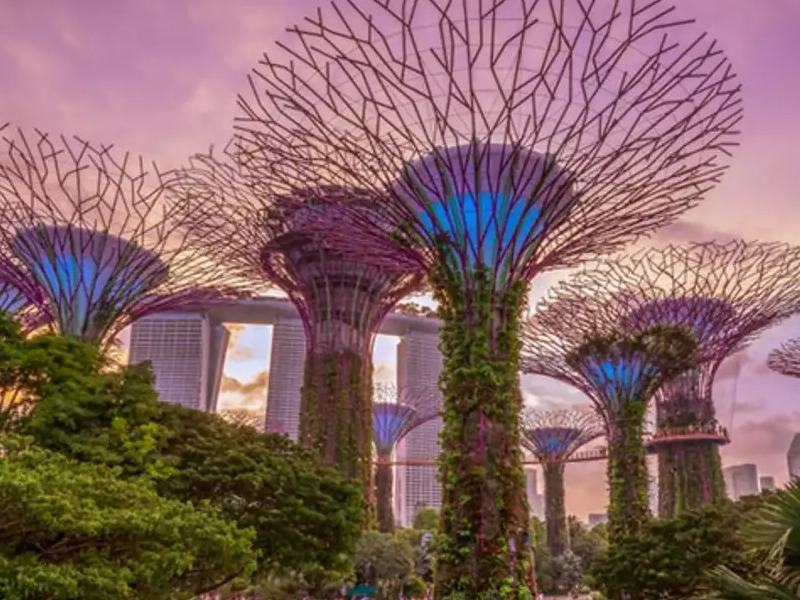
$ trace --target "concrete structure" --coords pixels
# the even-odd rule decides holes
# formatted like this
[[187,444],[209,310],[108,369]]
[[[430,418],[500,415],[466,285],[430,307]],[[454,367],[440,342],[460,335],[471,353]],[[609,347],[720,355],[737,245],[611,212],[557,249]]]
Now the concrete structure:
[[762,476],[759,480],[761,492],[774,491],[776,490],[775,478],[771,476]]
[[745,496],[755,495],[760,494],[757,468],[755,464],[745,464],[728,467],[722,470],[725,481],[727,496],[733,500],[738,500]]
[[202,314],[182,313],[165,313],[151,316],[136,322],[132,327],[128,362],[135,364],[145,361],[150,361],[155,377],[157,390],[161,399],[174,404],[206,411],[215,411],[229,335],[228,331],[222,323]]
[[800,433],[796,433],[791,443],[787,453],[787,460],[790,479],[800,478]]
[[[144,318],[132,326],[130,360],[132,364],[146,360],[151,361],[156,377],[156,388],[162,400],[206,411],[215,411],[228,337],[223,323],[271,325],[273,329],[266,417],[266,430],[283,432],[296,439],[299,422],[300,393],[302,385],[305,356],[305,331],[295,307],[286,299],[267,297],[244,300],[211,308],[202,313],[165,313]],[[399,387],[430,389],[437,387],[443,359],[438,349],[440,320],[391,312],[383,321],[380,333],[399,337],[397,374]],[[417,509],[424,507],[440,508],[441,495],[435,466],[408,466],[395,467],[395,515],[399,524],[410,527]],[[432,460],[438,455],[441,420],[436,418],[411,432],[397,449],[397,460]],[[437,398],[435,409],[439,410],[441,401]]]
[[649,479],[648,489],[649,505],[651,515],[658,516],[659,512],[659,494],[658,481],[657,477],[650,476]]
[[[442,368],[442,357],[439,351],[438,320],[436,320],[437,327],[435,331],[409,330],[401,339],[397,348],[397,389],[406,388],[412,392],[416,389],[423,392],[437,388]],[[437,467],[432,465],[397,465],[395,469],[395,517],[398,523],[405,527],[411,526],[418,509],[428,507],[439,509],[441,505],[441,488],[437,476]],[[441,418],[436,418],[421,425],[410,432],[398,445],[396,456],[398,461],[411,460],[428,460],[437,457],[439,452],[439,435],[442,425]],[[425,407],[436,412],[441,409],[441,396],[437,394],[434,406]]]
[[588,523],[590,528],[600,524],[608,523],[608,518],[606,513],[593,513],[588,515]]
[[540,520],[544,520],[544,495],[538,492],[537,475],[536,469],[532,467],[525,467],[526,489],[526,495],[529,506],[530,514]]

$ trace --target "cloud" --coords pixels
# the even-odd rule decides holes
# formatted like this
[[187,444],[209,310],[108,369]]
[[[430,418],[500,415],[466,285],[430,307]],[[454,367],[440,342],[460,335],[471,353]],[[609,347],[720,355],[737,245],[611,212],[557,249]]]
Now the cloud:
[[656,231],[652,236],[651,241],[656,244],[663,243],[686,244],[694,242],[701,242],[716,241],[723,242],[737,239],[738,236],[727,231],[701,223],[682,220],[678,220],[673,223]]
[[226,323],[225,326],[231,334],[228,343],[227,360],[240,361],[244,362],[252,359],[256,357],[257,351],[262,350],[250,344],[243,343],[241,339],[246,327],[246,324],[234,323]]
[[243,382],[233,377],[223,375],[220,387],[219,407],[220,411],[237,409],[251,411],[264,411],[269,383],[269,371],[265,370],[256,374],[252,379]]
[[733,428],[731,432],[732,443],[721,450],[724,466],[746,463],[756,463],[761,475],[773,475],[780,486],[788,480],[788,470],[786,462],[786,454],[792,439],[796,433],[800,431],[800,410],[760,420],[749,420]]
[[380,382],[391,383],[396,383],[397,379],[397,375],[396,366],[390,363],[374,363],[374,371],[373,378],[376,383]]

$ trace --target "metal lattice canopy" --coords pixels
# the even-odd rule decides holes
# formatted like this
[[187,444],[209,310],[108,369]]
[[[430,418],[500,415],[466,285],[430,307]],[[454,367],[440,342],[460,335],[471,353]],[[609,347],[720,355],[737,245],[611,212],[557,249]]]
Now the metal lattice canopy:
[[534,409],[528,409],[522,413],[522,444],[535,458],[544,463],[549,462],[566,461],[583,446],[604,434],[603,424],[594,413],[586,411],[568,410],[545,411]]
[[234,296],[242,291],[241,283],[223,268],[191,244],[183,226],[180,207],[165,201],[162,175],[154,168],[148,171],[142,160],[104,146],[96,146],[79,138],[53,137],[38,131],[28,134],[6,130],[0,160],[0,278],[10,281],[57,331],[97,345],[108,343],[127,325],[148,314],[170,310],[194,310]]
[[402,439],[416,427],[438,416],[438,412],[435,407],[438,396],[438,389],[399,388],[386,384],[377,384],[375,388],[373,410],[373,441],[380,460],[388,460],[391,454]]
[[188,167],[176,173],[173,192],[188,201],[186,218],[192,225],[194,243],[204,248],[235,272],[257,286],[275,285],[288,295],[298,310],[306,328],[309,346],[321,351],[344,349],[369,351],[382,319],[399,300],[422,287],[424,278],[418,266],[408,262],[401,253],[388,251],[378,256],[369,253],[347,256],[329,248],[324,239],[313,238],[306,231],[308,222],[323,223],[330,235],[336,231],[339,216],[345,209],[369,211],[376,202],[369,191],[342,186],[326,186],[297,188],[279,196],[272,196],[260,173],[230,158],[219,160],[211,154],[193,156]]
[[794,338],[784,343],[778,348],[771,351],[768,356],[767,360],[767,364],[770,369],[781,374],[794,377],[800,377],[800,338]]
[[360,254],[378,254],[387,244],[401,247],[411,259],[432,267],[443,264],[466,279],[481,265],[495,275],[495,286],[502,289],[513,281],[527,280],[541,270],[574,264],[596,253],[611,251],[669,221],[700,200],[721,176],[741,116],[739,86],[722,51],[661,2],[565,0],[401,0],[339,0],[305,20],[276,51],[265,55],[250,77],[251,93],[240,99],[237,159],[248,164],[271,190],[288,192],[310,185],[348,185],[373,190],[381,210],[340,216],[340,236],[323,225],[319,232],[331,245]]

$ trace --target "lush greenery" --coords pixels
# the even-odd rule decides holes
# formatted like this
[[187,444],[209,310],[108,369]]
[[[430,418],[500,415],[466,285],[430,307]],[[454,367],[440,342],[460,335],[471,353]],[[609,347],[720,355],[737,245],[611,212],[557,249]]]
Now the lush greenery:
[[[393,506],[393,472],[391,464],[377,464],[375,471],[375,496],[376,512],[378,527],[381,532],[388,533],[392,533],[395,528]],[[388,457],[382,457],[381,460],[388,460]]]
[[610,496],[608,511],[609,523],[609,539],[612,543],[638,533],[650,517],[648,489],[649,481],[643,437],[648,401],[661,384],[690,367],[697,344],[690,330],[684,327],[666,326],[655,326],[635,333],[590,337],[566,359],[598,389],[597,394],[605,412],[608,429],[608,464],[607,468]]
[[693,510],[686,511],[674,518],[649,521],[637,534],[629,536],[611,545],[605,554],[590,568],[590,582],[609,598],[619,597],[623,594],[630,598],[680,600],[694,597],[709,590],[714,582],[709,576],[709,570],[717,565],[724,565],[735,573],[748,574],[758,569],[758,563],[749,555],[747,541],[742,534],[742,528],[751,513],[759,507],[760,499],[756,498],[743,502],[735,503],[725,500]]
[[443,267],[429,274],[443,323],[440,333],[444,365],[441,379],[444,408],[444,425],[441,435],[440,477],[443,485],[441,528],[437,540],[434,597],[438,600],[527,600],[533,596],[533,568],[527,533],[528,517],[519,439],[519,415],[521,400],[518,383],[519,341],[519,320],[524,303],[526,287],[523,282],[500,294],[493,288],[494,275],[483,269],[470,273],[470,291],[466,293],[461,274],[453,274]]
[[121,479],[119,471],[103,465],[80,463],[53,452],[25,446],[24,442],[4,436],[8,453],[0,464],[0,596],[5,600],[46,599],[50,600],[165,599],[189,598],[250,572],[255,567],[251,530],[244,530],[217,515],[217,511],[208,504],[192,505],[160,496],[149,479]]
[[767,496],[761,506],[743,528],[742,539],[755,556],[763,559],[762,568],[753,572],[740,572],[734,567],[723,562],[709,573],[716,591],[710,597],[722,600],[797,600],[800,596],[800,483],[795,481],[787,489]]
[[660,445],[658,452],[659,486],[659,515],[663,517],[675,516],[688,509],[701,507],[725,496],[724,480],[722,474],[722,468],[718,445],[714,441],[704,440],[677,443],[673,442]]
[[313,449],[325,463],[338,467],[345,477],[360,482],[366,498],[371,497],[372,460],[372,361],[355,351],[342,350],[324,352],[312,351],[307,354],[304,370],[304,380],[301,397],[301,417],[299,437],[301,443]]
[[[181,506],[198,511],[196,519],[211,518],[207,526],[195,521],[197,536],[206,535],[220,519],[233,530],[247,536],[258,558],[253,576],[256,580],[291,578],[312,591],[350,572],[350,553],[363,527],[364,503],[360,485],[344,481],[336,469],[320,466],[313,452],[298,447],[283,436],[262,434],[250,427],[232,424],[219,417],[157,402],[148,367],[140,366],[112,370],[96,349],[68,338],[48,334],[24,341],[14,327],[0,320],[0,377],[12,382],[32,402],[32,410],[5,423],[4,434],[12,430],[29,440],[33,446],[61,456],[68,464],[101,472],[114,469],[122,484],[143,486],[166,506]],[[187,548],[203,541],[185,532]],[[227,569],[219,579],[209,572],[207,582],[232,578]],[[222,562],[230,553],[224,544],[218,550]],[[86,524],[67,522],[66,526],[78,530]],[[121,564],[128,558],[122,553],[113,557]],[[152,507],[154,518],[160,513],[156,504],[143,504]],[[152,584],[141,579],[136,585],[143,588]],[[208,560],[209,571],[219,563]],[[17,574],[18,581],[25,581],[25,573]],[[230,534],[229,545],[239,539]],[[131,496],[146,498],[143,491]],[[183,589],[176,583],[175,594]]]
[[550,554],[554,557],[560,556],[568,549],[570,543],[565,501],[564,474],[565,462],[549,462],[542,465],[544,484],[545,508],[545,521],[547,529],[546,539]]
[[534,517],[531,521],[531,528],[534,538],[534,551],[538,589],[546,595],[566,595],[586,588],[585,573],[592,568],[605,553],[606,543],[606,525],[599,525],[589,529],[572,516],[565,520],[571,542],[571,549],[556,555],[551,554],[547,538],[547,525]]

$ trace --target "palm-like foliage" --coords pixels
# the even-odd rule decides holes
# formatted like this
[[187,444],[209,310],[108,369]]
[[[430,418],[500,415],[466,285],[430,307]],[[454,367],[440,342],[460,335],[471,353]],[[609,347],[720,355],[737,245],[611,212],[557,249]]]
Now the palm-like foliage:
[[713,597],[722,600],[796,600],[800,597],[800,482],[796,481],[785,490],[768,499],[752,521],[748,523],[743,532],[745,540],[754,552],[763,552],[766,556],[765,573],[754,581],[748,581],[724,567],[717,567],[712,572],[717,581],[718,592]]

